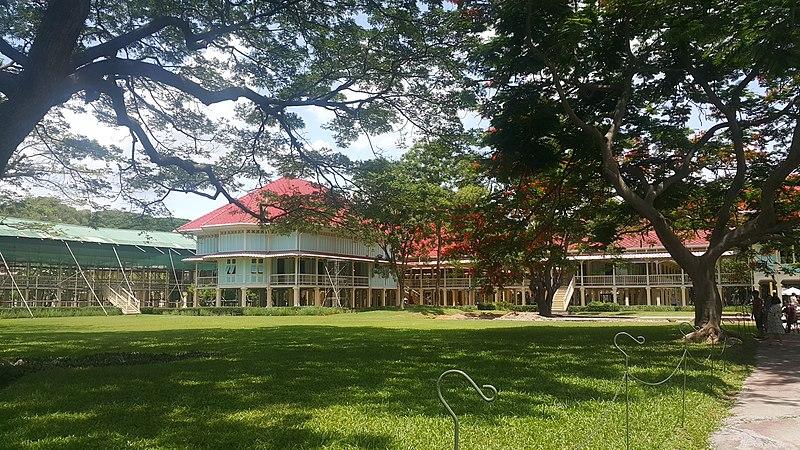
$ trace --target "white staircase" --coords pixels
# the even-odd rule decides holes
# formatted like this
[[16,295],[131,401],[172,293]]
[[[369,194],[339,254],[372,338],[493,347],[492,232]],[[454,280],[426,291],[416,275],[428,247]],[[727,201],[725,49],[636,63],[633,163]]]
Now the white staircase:
[[570,301],[574,291],[575,285],[575,278],[576,277],[572,276],[568,285],[564,286],[562,285],[556,292],[553,297],[552,310],[554,312],[566,312]]
[[109,285],[107,285],[106,299],[107,299],[115,306],[121,309],[123,314],[141,314],[139,301],[135,297],[134,295],[122,287],[118,287],[116,290]]

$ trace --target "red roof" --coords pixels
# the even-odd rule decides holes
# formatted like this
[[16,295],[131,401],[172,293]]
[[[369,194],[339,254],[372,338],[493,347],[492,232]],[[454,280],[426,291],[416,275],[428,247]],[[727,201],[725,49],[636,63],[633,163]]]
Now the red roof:
[[[650,231],[642,234],[627,234],[620,237],[614,244],[626,250],[643,249],[664,249],[663,245],[654,231]],[[683,244],[688,247],[706,247],[708,244],[706,237],[699,234],[691,234],[693,235],[684,237]]]
[[[244,206],[256,212],[260,211],[262,205],[264,205],[264,214],[267,219],[273,219],[286,212],[264,200],[269,197],[280,196],[309,195],[321,192],[323,188],[306,180],[283,177],[253,191],[238,199]],[[234,204],[227,204],[208,213],[178,228],[178,232],[186,232],[197,231],[204,227],[237,224],[258,224],[258,220]]]

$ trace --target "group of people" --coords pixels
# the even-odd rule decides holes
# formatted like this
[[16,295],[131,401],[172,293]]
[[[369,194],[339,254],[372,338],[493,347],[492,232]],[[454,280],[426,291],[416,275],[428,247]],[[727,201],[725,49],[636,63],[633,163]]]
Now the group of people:
[[[762,299],[759,291],[754,290],[752,294],[752,314],[755,321],[759,337],[781,341],[781,334],[789,333],[797,327],[798,298],[793,294],[789,299],[784,302],[776,293],[766,299]],[[783,318],[784,314],[786,319],[784,324]]]

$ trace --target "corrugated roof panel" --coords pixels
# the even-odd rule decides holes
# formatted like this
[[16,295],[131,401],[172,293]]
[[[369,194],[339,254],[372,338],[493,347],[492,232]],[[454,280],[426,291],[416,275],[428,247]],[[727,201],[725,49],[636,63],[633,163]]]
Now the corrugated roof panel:
[[193,237],[188,236],[177,233],[106,228],[95,228],[83,226],[36,221],[13,218],[3,218],[0,222],[0,236],[90,242],[103,244],[132,245],[143,247],[156,247],[190,249],[196,249],[196,243]]

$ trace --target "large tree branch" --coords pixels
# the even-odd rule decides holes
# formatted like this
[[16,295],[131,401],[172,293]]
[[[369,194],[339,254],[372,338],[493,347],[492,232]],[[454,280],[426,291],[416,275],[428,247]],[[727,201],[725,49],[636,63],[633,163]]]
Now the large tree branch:
[[357,105],[378,98],[380,94],[371,97],[351,100],[333,100],[325,98],[302,98],[286,100],[262,95],[246,87],[234,86],[218,90],[209,90],[198,83],[183,76],[165,69],[159,65],[133,60],[113,58],[96,62],[82,68],[77,73],[99,79],[105,76],[110,76],[123,78],[132,77],[140,77],[175,88],[195,98],[204,104],[209,105],[226,101],[234,101],[244,98],[249,100],[266,112],[273,112],[287,107],[314,106],[350,111]]
[[73,64],[78,67],[101,57],[113,57],[121,50],[139,41],[155,34],[166,28],[171,27],[178,29],[182,34],[185,44],[189,50],[197,50],[206,47],[210,42],[219,37],[239,30],[259,20],[268,18],[291,5],[299,2],[298,0],[280,2],[264,12],[252,15],[246,19],[235,23],[214,28],[201,33],[194,33],[190,21],[176,17],[166,16],[158,17],[143,25],[127,33],[118,36],[110,40],[87,49],[75,55]]
[[265,222],[267,218],[249,208],[229,193],[214,171],[213,166],[188,160],[175,156],[167,156],[160,154],[151,141],[142,126],[129,115],[127,109],[122,88],[112,81],[104,84],[101,89],[111,100],[118,124],[129,129],[135,139],[139,141],[150,161],[159,166],[164,167],[173,166],[181,169],[191,175],[205,175],[208,181],[216,190],[215,194],[206,197],[216,199],[220,194],[224,196],[228,202],[234,204],[243,211],[255,218],[260,222]]
[[7,95],[17,86],[18,80],[19,78],[17,74],[5,71],[0,71],[0,92],[1,92]]
[[722,203],[717,211],[715,225],[709,239],[712,245],[723,237],[727,229],[736,201],[739,197],[746,182],[747,164],[745,153],[743,132],[737,117],[740,93],[744,88],[755,76],[755,70],[747,76],[734,88],[733,96],[728,104],[724,103],[712,88],[702,72],[692,67],[690,72],[697,83],[705,93],[711,103],[725,116],[732,140],[736,162],[736,171],[734,177],[723,198]]
[[19,65],[24,67],[28,65],[29,59],[27,55],[13,47],[13,46],[4,39],[0,38],[0,53],[1,53]]
[[[717,124],[713,126],[701,135],[684,154],[681,159],[680,165],[673,174],[654,186],[654,198],[659,196],[668,190],[671,186],[687,177],[692,171],[692,162],[697,152],[715,136],[718,131],[728,128],[730,124],[726,121]],[[773,121],[788,114],[792,108],[799,102],[800,96],[794,98],[790,101],[781,109],[752,120],[739,121],[740,128],[744,130],[750,127],[759,126]]]
[[198,43],[191,30],[191,25],[185,20],[175,17],[159,17],[146,24],[127,33],[118,36],[110,40],[87,49],[75,55],[73,59],[73,64],[76,68],[101,57],[113,57],[122,49],[127,47],[170,26],[174,27],[180,30],[184,37],[186,44],[189,49],[194,50],[202,47]]

